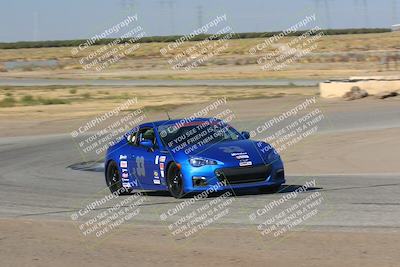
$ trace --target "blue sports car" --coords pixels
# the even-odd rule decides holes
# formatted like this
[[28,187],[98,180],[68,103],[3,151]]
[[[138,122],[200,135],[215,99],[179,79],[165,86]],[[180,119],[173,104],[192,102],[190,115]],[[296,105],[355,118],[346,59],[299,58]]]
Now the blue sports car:
[[168,190],[173,197],[180,198],[191,192],[200,192],[208,190],[216,191],[247,188],[258,188],[262,191],[276,192],[285,181],[283,162],[273,147],[265,142],[249,140],[250,136],[248,132],[239,132],[223,121],[215,118],[193,118],[191,119],[169,120],[146,123],[134,128],[126,134],[116,143],[108,148],[105,159],[105,176],[107,185],[113,193],[129,193],[132,189],[155,190]]

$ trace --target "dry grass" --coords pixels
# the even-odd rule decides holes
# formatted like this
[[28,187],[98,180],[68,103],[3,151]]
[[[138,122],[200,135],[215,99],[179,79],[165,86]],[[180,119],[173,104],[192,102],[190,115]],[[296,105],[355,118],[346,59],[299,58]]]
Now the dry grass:
[[[140,108],[146,108],[146,110],[170,110],[183,105],[190,104],[214,101],[219,98],[226,96],[228,100],[258,99],[262,98],[281,97],[287,95],[313,95],[317,94],[317,88],[313,87],[244,87],[238,88],[212,87],[192,87],[170,88],[166,87],[162,88],[147,87],[141,88],[111,87],[53,87],[0,87],[0,101],[8,101],[10,96],[15,100],[12,105],[5,106],[0,108],[0,119],[20,119],[37,117],[56,118],[73,118],[90,116],[99,114],[110,110],[130,99],[137,98],[138,102],[136,105],[129,107],[129,110]],[[54,102],[47,104],[40,102],[40,99],[52,99]]]
[[[400,49],[400,45],[398,41],[400,37],[400,32],[391,32],[389,33],[365,34],[343,35],[337,35],[325,36],[318,41],[318,47],[314,52],[336,52],[357,51],[380,50],[395,50]],[[99,48],[99,46],[93,46],[81,52],[76,56],[72,56],[70,47],[39,48],[27,49],[0,49],[0,57],[2,61],[19,60],[65,59],[72,58],[78,58],[85,56]],[[250,48],[263,41],[265,39],[257,38],[251,39],[241,39],[229,40],[229,47],[223,51],[222,55],[247,55]],[[130,56],[136,58],[145,57],[152,57],[161,58],[160,49],[165,47],[168,43],[145,43]],[[187,42],[182,45],[180,49],[174,51],[173,55],[194,45],[195,42]],[[288,42],[296,37],[289,37],[282,39],[282,43]]]
[[[400,45],[398,41],[400,37],[400,32],[390,33],[343,35],[324,36],[316,42],[317,46],[312,55],[301,59],[296,63],[291,64],[282,71],[263,71],[256,63],[258,56],[253,56],[248,53],[249,49],[264,40],[260,38],[229,40],[227,49],[222,51],[218,56],[213,57],[200,67],[189,71],[176,71],[167,63],[169,58],[194,45],[197,42],[186,42],[178,49],[171,52],[168,57],[162,57],[159,51],[167,45],[166,43],[146,43],[140,44],[140,48],[103,71],[84,70],[79,63],[79,59],[98,49],[100,46],[93,46],[81,52],[76,56],[72,56],[70,47],[19,49],[0,49],[0,57],[2,61],[21,60],[36,60],[55,59],[59,61],[59,67],[37,67],[28,70],[22,68],[5,72],[0,72],[0,77],[40,78],[45,77],[72,79],[204,79],[254,79],[277,78],[307,78],[311,79],[318,78],[323,79],[365,75],[395,75],[399,70],[391,69],[387,70],[380,64],[383,51],[400,51]],[[284,44],[295,37],[283,38],[279,43]],[[349,56],[348,52],[363,53],[358,55]],[[268,49],[261,52],[266,53]],[[269,50],[276,49],[270,47]]]

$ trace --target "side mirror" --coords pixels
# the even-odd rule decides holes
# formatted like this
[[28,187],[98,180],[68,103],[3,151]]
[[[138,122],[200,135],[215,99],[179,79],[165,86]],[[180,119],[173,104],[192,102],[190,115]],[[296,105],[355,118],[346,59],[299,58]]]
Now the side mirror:
[[153,142],[151,140],[145,139],[139,142],[141,143],[139,145],[149,149],[152,148],[153,148]]
[[245,139],[250,139],[250,133],[246,131],[242,131],[241,134]]

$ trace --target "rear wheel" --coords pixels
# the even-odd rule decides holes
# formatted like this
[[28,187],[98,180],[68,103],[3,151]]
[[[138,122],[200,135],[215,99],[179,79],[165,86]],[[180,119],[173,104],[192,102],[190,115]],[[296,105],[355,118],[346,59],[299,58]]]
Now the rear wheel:
[[112,193],[116,193],[120,195],[126,194],[129,193],[127,189],[122,186],[122,182],[121,177],[119,173],[118,166],[116,162],[113,161],[108,164],[106,174],[106,181],[107,185]]
[[180,168],[174,163],[172,163],[168,171],[167,178],[167,183],[170,194],[174,197],[179,199],[183,197],[184,195],[183,177]]
[[281,185],[270,185],[272,186],[268,186],[260,187],[259,190],[262,194],[263,193],[272,194],[278,192],[280,189]]

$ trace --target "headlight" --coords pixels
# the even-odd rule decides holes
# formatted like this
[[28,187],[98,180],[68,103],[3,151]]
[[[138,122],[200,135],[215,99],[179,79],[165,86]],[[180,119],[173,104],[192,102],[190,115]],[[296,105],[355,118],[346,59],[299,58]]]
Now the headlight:
[[204,158],[194,157],[189,159],[189,163],[194,167],[199,167],[207,165],[217,165],[217,162],[214,160]]

